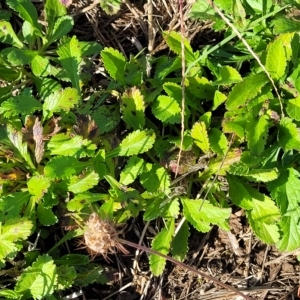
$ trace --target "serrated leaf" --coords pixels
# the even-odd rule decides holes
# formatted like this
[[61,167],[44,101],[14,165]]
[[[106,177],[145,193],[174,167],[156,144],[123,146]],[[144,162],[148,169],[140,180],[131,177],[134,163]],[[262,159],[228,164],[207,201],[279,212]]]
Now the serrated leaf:
[[44,195],[48,190],[51,184],[51,182],[49,178],[42,175],[37,175],[30,178],[27,183],[28,189],[28,190],[33,197],[36,202],[38,202]]
[[29,22],[38,32],[41,26],[38,22],[38,16],[37,11],[32,2],[25,0],[6,0],[7,4],[15,11],[19,14],[20,18],[28,22]]
[[69,135],[63,134],[55,134],[50,141],[47,146],[50,151],[51,155],[55,155],[74,156],[80,158],[88,156],[90,157],[93,156],[97,147],[90,140],[84,139],[80,136],[75,136],[71,138],[70,139]]
[[145,163],[143,159],[136,156],[133,156],[129,158],[125,167],[122,171],[120,175],[120,183],[124,185],[128,185],[136,180],[137,176],[143,172],[144,166]]
[[[0,65],[0,79],[9,82],[20,80],[22,75],[21,70],[10,68],[12,67],[7,67],[4,65]],[[3,94],[0,89],[0,98]],[[8,88],[10,88],[9,85]]]
[[51,78],[45,77],[34,77],[33,80],[38,92],[42,99],[44,99],[54,92],[59,91],[62,89],[62,86],[55,80]]
[[[243,174],[244,177],[248,178],[250,181],[261,182],[268,182],[277,179],[279,175],[279,171],[276,169],[250,169],[252,170],[246,173],[248,174]],[[242,174],[238,174],[241,175],[242,175]],[[238,175],[237,173],[236,175]]]
[[164,199],[158,196],[153,199],[152,199],[147,202],[147,206],[145,211],[143,215],[143,219],[146,221],[150,221],[155,219],[161,215],[164,209],[164,208],[161,204],[163,203]]
[[257,236],[263,241],[268,244],[275,244],[278,242],[280,234],[279,233],[279,229],[277,223],[280,215],[278,207],[276,207],[275,203],[269,197],[265,196],[262,201],[258,201],[257,199],[253,199],[253,209],[249,211],[246,211],[247,217],[252,229]]
[[20,49],[12,47],[7,47],[1,52],[7,59],[10,63],[10,64],[14,66],[18,66],[22,67],[25,65],[29,65],[33,59],[38,53],[37,51],[33,50],[24,49]]
[[[170,246],[174,232],[175,226],[175,221],[176,220],[172,219],[166,224],[166,227],[162,229],[160,233],[158,233],[152,242],[151,248],[163,254],[168,254],[170,247]],[[149,259],[151,271],[155,276],[157,276],[161,275],[163,271],[165,266],[166,261],[167,260],[157,255],[151,254],[150,255],[150,259]]]
[[197,57],[194,53],[192,48],[188,40],[179,33],[175,32],[176,31],[169,32],[165,31],[164,33],[163,31],[163,36],[166,42],[170,49],[178,55],[181,56],[182,51],[181,46],[181,42],[182,38],[184,42],[184,46],[185,58],[187,62],[192,63],[197,59]]
[[107,281],[106,277],[102,274],[103,272],[103,267],[98,265],[99,264],[95,265],[89,264],[85,267],[84,265],[82,268],[77,267],[78,272],[77,276],[75,280],[75,285],[78,286],[85,287],[93,283],[98,283],[103,284],[107,283]]
[[285,151],[291,150],[293,149],[300,150],[300,136],[299,129],[297,128],[295,123],[293,123],[292,119],[288,118],[284,118],[280,120],[278,135],[278,140],[279,144],[284,150]]
[[206,126],[204,122],[196,122],[192,128],[191,132],[191,136],[194,140],[195,144],[205,153],[208,153],[210,148],[210,145],[207,130]]
[[80,40],[79,45],[81,49],[82,57],[92,55],[100,53],[100,51],[104,48],[99,43],[92,41],[81,41]]
[[145,124],[145,115],[144,110],[145,112],[144,98],[140,90],[134,87],[133,88],[127,89],[123,94],[121,98],[121,109],[123,113],[123,119],[127,126],[132,129],[135,130],[139,129],[143,129],[143,128]]
[[169,201],[165,204],[163,206],[164,209],[163,210],[161,216],[165,218],[178,218],[178,216],[180,212],[180,204],[178,198],[174,198],[170,201]]
[[42,104],[37,100],[31,96],[22,94],[20,95],[19,95],[9,99],[1,104],[0,110],[0,114],[2,114],[7,118],[21,114],[31,114],[37,111],[42,109]]
[[215,97],[214,96],[216,89],[217,88],[213,86],[211,81],[204,77],[200,77],[196,76],[194,77],[187,78],[188,82],[186,89],[187,92],[191,92],[189,93],[194,97],[205,100],[211,100]]
[[63,265],[58,267],[57,266],[56,272],[58,277],[57,278],[57,284],[58,282],[57,289],[60,290],[64,290],[71,287],[77,275],[75,268],[72,266]]
[[297,120],[295,121],[300,121],[300,95],[299,97],[287,101],[287,105],[286,110],[288,114],[291,118]]
[[238,108],[238,107],[246,104],[246,101],[248,101],[252,99],[258,95],[261,91],[262,87],[266,85],[269,81],[267,76],[263,73],[261,74],[254,74],[244,78],[242,82],[236,84],[233,88],[231,92],[229,93],[228,98],[226,103],[226,107],[228,110],[232,110]]
[[194,228],[201,232],[208,232],[211,228],[211,224],[218,225],[222,227],[226,224],[231,212],[231,208],[221,208],[214,206],[207,201],[201,199],[195,200],[189,199],[185,197],[181,197],[181,201],[183,206],[183,213],[189,223],[190,222]]
[[49,162],[46,165],[44,169],[44,173],[48,178],[55,179],[66,179],[71,178],[72,175],[78,174],[85,168],[89,165],[89,162],[82,162],[78,161],[75,157],[69,156],[58,156],[51,158]]
[[226,101],[227,97],[226,95],[217,90],[214,95],[213,104],[212,110],[216,110],[220,105]]
[[95,186],[99,183],[99,177],[97,173],[93,171],[88,173],[87,173],[78,177],[73,177],[71,178],[69,183],[68,184],[68,189],[69,191],[74,193],[75,194],[84,192],[90,189]]
[[212,128],[212,129],[209,133],[209,143],[212,150],[216,153],[220,155],[224,155],[226,153],[228,146],[228,142],[226,137],[223,132],[216,128]]
[[170,183],[170,178],[165,168],[164,168],[159,165],[155,164],[156,165],[148,164],[147,164],[144,169],[142,174],[140,176],[140,181],[143,186],[149,192],[163,191],[168,194],[169,193],[169,189],[171,182]]
[[185,259],[188,249],[188,238],[190,235],[190,233],[188,223],[189,222],[185,221],[178,232],[175,236],[172,242],[172,254],[173,258],[177,260],[182,261]]
[[66,35],[70,32],[74,25],[74,21],[72,17],[70,16],[60,16],[55,22],[53,29],[50,36],[46,37],[48,38],[48,42],[47,44],[48,46],[54,42],[55,41]]
[[213,85],[229,85],[234,83],[238,83],[242,81],[243,80],[241,76],[236,69],[233,68],[229,66],[222,66],[220,69],[218,74],[217,75],[217,80],[213,82]]
[[75,35],[69,41],[63,44],[58,48],[57,53],[59,55],[59,59],[63,67],[66,72],[72,83],[73,87],[77,89],[79,95],[81,94],[81,90],[79,76],[79,70],[80,70],[79,66],[81,62],[81,53],[79,43]]
[[152,111],[156,118],[163,122],[171,124],[180,123],[181,117],[181,111],[180,107],[178,103],[175,99],[168,96],[162,95],[160,95],[152,105]]
[[44,77],[49,75],[51,72],[51,67],[49,59],[47,57],[43,57],[39,55],[37,55],[32,59],[31,64],[32,71],[35,76],[40,76]]
[[101,0],[100,3],[101,8],[105,11],[106,14],[111,15],[116,14],[120,9],[120,5],[121,7],[122,1],[120,0]]
[[119,105],[110,105],[108,106],[105,105],[101,106],[92,113],[91,116],[96,123],[101,133],[105,133],[110,131],[112,130],[119,124],[120,120]]
[[65,6],[58,0],[47,0],[44,6],[44,8],[46,20],[48,24],[48,30],[50,33],[53,29],[54,24],[56,19],[67,14],[67,10]]
[[111,77],[118,82],[122,83],[124,85],[125,83],[125,79],[124,74],[125,70],[126,62],[125,58],[121,52],[112,48],[103,48],[105,49],[101,51],[101,57],[105,68]]
[[24,47],[22,42],[19,39],[15,33],[11,25],[8,21],[0,20],[0,42],[7,44],[9,44],[18,48],[22,48]]
[[279,80],[285,73],[285,71],[287,63],[287,59],[284,47],[283,46],[282,41],[280,37],[279,37],[275,39],[275,41],[268,45],[266,59],[266,68],[269,73],[274,80]]
[[264,115],[258,118],[253,118],[249,120],[246,126],[246,138],[248,142],[248,146],[252,155],[256,156],[260,156],[264,150],[266,142],[268,131],[268,116]]
[[11,290],[3,288],[2,289],[1,291],[0,289],[0,297],[4,297],[4,299],[19,299],[19,295],[15,292]]
[[36,299],[40,299],[47,296],[51,295],[54,291],[57,281],[56,267],[51,257],[47,255],[43,255],[38,257],[36,261],[32,265],[32,266],[25,269],[16,284],[15,289],[16,292],[26,297],[32,297]]
[[277,14],[275,18],[272,22],[272,25],[274,25],[273,30],[275,35],[282,34],[282,33],[297,32],[300,30],[300,25],[298,20],[290,18],[284,14],[283,15],[279,14]]
[[43,109],[43,116],[44,120],[49,118],[53,116],[53,113],[58,112],[62,111],[60,110],[68,111],[72,108],[79,103],[80,97],[77,90],[73,88],[65,88],[65,89],[61,91],[57,91],[51,94],[44,100]]
[[45,226],[48,226],[56,224],[58,220],[57,216],[53,213],[52,208],[46,208],[41,201],[38,205],[37,210],[37,216],[39,220],[40,223]]
[[128,135],[123,140],[119,146],[115,149],[108,153],[107,152],[106,158],[110,158],[118,156],[130,156],[144,153],[145,152],[152,148],[155,141],[155,133],[151,130],[143,130],[145,131],[136,130]]

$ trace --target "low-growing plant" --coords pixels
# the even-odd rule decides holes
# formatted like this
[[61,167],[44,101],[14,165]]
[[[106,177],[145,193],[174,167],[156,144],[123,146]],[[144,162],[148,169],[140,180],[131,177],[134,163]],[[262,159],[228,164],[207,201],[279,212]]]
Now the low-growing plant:
[[[65,241],[83,235],[85,244],[108,260],[107,252],[128,251],[116,240],[105,243],[119,233],[112,224],[122,224],[139,215],[146,221],[162,219],[166,226],[153,238],[152,249],[181,261],[187,256],[190,226],[201,232],[207,232],[215,225],[229,231],[228,221],[233,208],[243,209],[253,232],[264,242],[275,245],[282,251],[290,251],[300,247],[298,202],[300,137],[299,132],[300,109],[299,92],[299,36],[296,29],[297,21],[293,19],[293,26],[285,19],[283,13],[289,6],[270,5],[264,6],[264,1],[234,2],[232,13],[225,16],[241,33],[259,57],[260,65],[253,57],[251,51],[244,57],[245,48],[238,38],[229,47],[226,43],[237,35],[222,21],[215,23],[215,28],[223,29],[229,37],[213,49],[194,51],[188,40],[184,39],[184,50],[187,67],[185,82],[185,106],[181,107],[182,94],[181,77],[182,55],[181,35],[175,32],[163,32],[164,38],[174,56],[161,55],[149,61],[143,56],[132,57],[128,60],[117,49],[103,48],[95,42],[81,42],[75,37],[66,37],[73,27],[73,19],[67,15],[66,8],[57,0],[47,0],[44,8],[45,20],[40,20],[36,9],[29,0],[6,0],[7,4],[23,20],[21,31],[16,33],[10,21],[10,10],[0,15],[0,43],[8,45],[0,53],[0,79],[5,83],[0,90],[0,151],[1,155],[0,242],[1,275],[7,275],[6,288],[0,291],[0,296],[13,299],[43,298],[56,299],[62,291],[74,286],[83,287],[94,282],[105,282],[102,268],[90,262],[87,256],[74,253],[65,254],[61,246]],[[90,78],[83,70],[93,65],[90,56],[98,53],[109,79],[109,86],[101,87],[92,94],[86,89]],[[39,236],[45,240],[57,222],[69,229],[65,236],[49,249],[38,249],[26,240]],[[154,275],[162,275],[167,257],[150,254],[150,268]],[[216,14],[211,5],[203,7],[197,2],[192,11],[195,17],[215,18]],[[246,72],[234,65],[233,52],[241,56],[240,62],[250,61]],[[72,216],[79,226],[63,223],[64,216]],[[181,114],[184,109],[184,133],[182,142],[180,136]],[[104,228],[106,232],[96,238],[90,234]],[[287,24],[284,31],[278,31],[278,21]],[[225,11],[226,1],[214,1]],[[261,32],[261,40],[251,40],[256,32]],[[215,49],[227,57],[224,61]],[[182,151],[179,165],[178,158],[180,147]],[[108,221],[99,222],[98,215]],[[150,63],[151,77],[146,67]]]

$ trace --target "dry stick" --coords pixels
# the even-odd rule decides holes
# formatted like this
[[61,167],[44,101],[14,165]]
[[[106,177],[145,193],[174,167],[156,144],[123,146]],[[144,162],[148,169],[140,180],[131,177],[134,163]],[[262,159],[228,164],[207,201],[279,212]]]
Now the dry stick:
[[165,259],[182,268],[184,268],[194,273],[214,282],[216,284],[226,289],[231,291],[240,296],[244,297],[244,299],[249,300],[254,300],[254,299],[246,295],[234,288],[229,285],[225,284],[218,280],[208,275],[189,266],[175,259],[150,248],[148,248],[126,240],[118,238],[117,241],[123,244],[152,254],[157,255]]
[[183,8],[183,4],[182,1],[184,0],[179,0],[180,17],[181,33],[181,54],[182,58],[181,62],[182,66],[182,78],[181,82],[182,92],[181,115],[181,137],[180,146],[177,163],[175,174],[175,179],[177,176],[180,162],[183,145],[184,133],[184,123],[185,103],[185,71],[186,67],[185,63],[185,59],[184,38],[184,34],[185,30],[184,29]]
[[220,16],[233,31],[243,43],[258,63],[259,65],[266,74],[272,85],[278,98],[280,106],[282,119],[283,117],[284,119],[283,105],[277,88],[275,85],[274,81],[265,67],[261,62],[259,58],[247,42],[242,36],[238,30],[230,22],[226,17],[214,3],[210,0],[206,0],[209,4]]

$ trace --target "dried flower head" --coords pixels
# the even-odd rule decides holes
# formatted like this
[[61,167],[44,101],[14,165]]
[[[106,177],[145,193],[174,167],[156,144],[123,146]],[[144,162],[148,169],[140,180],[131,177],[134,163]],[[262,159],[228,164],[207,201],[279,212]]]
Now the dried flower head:
[[96,213],[92,213],[89,218],[85,225],[84,234],[84,240],[85,244],[91,252],[91,253],[95,255],[100,254],[107,260],[108,260],[107,254],[111,254],[116,253],[116,250],[119,250],[125,254],[129,253],[118,240],[118,236],[121,232],[116,230],[116,226],[109,220],[101,219]]

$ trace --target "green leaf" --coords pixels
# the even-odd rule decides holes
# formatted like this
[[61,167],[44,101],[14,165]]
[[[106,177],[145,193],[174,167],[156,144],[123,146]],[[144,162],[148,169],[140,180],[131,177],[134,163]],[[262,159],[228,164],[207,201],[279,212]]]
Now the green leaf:
[[95,155],[96,145],[92,143],[92,141],[85,139],[78,135],[71,138],[68,134],[60,134],[55,134],[47,145],[51,155],[74,156],[79,158],[86,157],[86,156],[91,157]]
[[78,273],[76,278],[75,280],[75,284],[76,286],[85,287],[93,283],[98,283],[102,284],[107,283],[107,281],[106,277],[102,274],[104,270],[102,266],[100,266],[97,264],[89,264],[81,268],[77,267],[77,270],[81,273]]
[[182,261],[185,259],[188,249],[188,238],[190,235],[188,223],[189,222],[185,221],[178,232],[175,236],[172,242],[172,254],[173,258],[177,260]]
[[227,97],[226,95],[217,90],[215,93],[213,101],[213,105],[212,110],[216,110],[220,105],[226,101]]
[[162,214],[165,208],[164,209],[163,203],[165,195],[163,195],[164,197],[162,198],[159,196],[154,197],[154,199],[149,199],[147,202],[147,206],[145,211],[143,215],[143,219],[146,221],[151,221],[159,217],[160,216],[162,216]]
[[[77,275],[77,273],[74,267],[65,265],[60,265],[62,266],[57,267],[56,271],[57,275],[57,282],[58,284],[57,289],[60,290],[64,290],[72,287],[74,281]],[[87,261],[86,265],[88,263]]]
[[124,75],[126,62],[125,58],[122,54],[121,52],[112,48],[103,48],[105,49],[101,51],[101,57],[105,68],[111,77],[116,81],[121,83],[125,86],[125,77]]
[[61,91],[57,91],[51,94],[44,100],[43,109],[43,114],[44,120],[49,118],[53,116],[53,113],[62,111],[63,110],[67,112],[72,108],[79,103],[80,97],[77,90],[73,88],[68,87]]
[[101,133],[105,133],[110,131],[114,129],[119,123],[120,122],[120,118],[119,105],[105,105],[101,106],[97,109],[91,114],[92,119],[95,121]]
[[73,87],[77,89],[79,95],[81,95],[81,90],[79,76],[80,67],[79,67],[82,59],[81,58],[81,53],[79,43],[76,37],[74,35],[69,41],[63,44],[58,48],[57,53],[59,55],[59,59],[63,67],[66,72],[72,83]]
[[193,98],[197,98],[205,100],[211,100],[215,97],[214,96],[216,89],[217,88],[213,86],[211,81],[204,77],[200,77],[196,76],[197,77],[191,77],[187,79],[188,85],[187,83],[186,91],[190,93],[191,94]]
[[288,114],[291,118],[297,120],[295,121],[300,121],[300,96],[294,99],[288,100],[286,110]]
[[210,148],[210,145],[207,130],[206,126],[204,122],[196,122],[192,128],[191,132],[191,136],[194,140],[196,145],[205,153],[208,153]]
[[129,185],[137,179],[137,176],[143,172],[145,163],[143,159],[136,156],[133,156],[129,158],[125,167],[122,171],[120,175],[120,183],[124,185]]
[[51,78],[43,77],[37,77],[33,78],[33,80],[34,82],[38,92],[42,99],[44,99],[54,92],[58,92],[58,91],[62,90],[62,88],[60,84],[55,80]]
[[[176,220],[172,219],[168,222],[167,221],[166,227],[162,229],[160,233],[158,233],[152,242],[152,246],[151,248],[163,254],[168,254],[170,247],[170,246],[174,232],[175,226],[175,221]],[[162,257],[152,254],[150,254],[150,259],[149,259],[151,271],[155,276],[157,276],[161,275],[165,267],[166,259],[162,258]]]
[[123,113],[123,119],[126,124],[128,127],[133,129],[134,130],[141,129],[144,127],[145,123],[145,112],[144,114],[145,109],[144,98],[139,89],[133,88],[129,89],[125,92],[123,94],[121,98],[121,110]]
[[[9,82],[16,81],[21,79],[22,74],[21,70],[10,68],[12,67],[7,67],[4,65],[0,65],[0,79]],[[2,94],[0,91],[0,95]],[[10,88],[9,85],[8,88]]]
[[27,182],[28,190],[33,197],[36,203],[37,202],[44,197],[44,195],[48,190],[51,184],[51,182],[49,178],[42,175],[38,175],[31,177]]
[[240,174],[242,175],[251,181],[258,182],[268,182],[277,179],[279,175],[279,171],[276,169],[250,169],[252,170],[246,173],[248,174]]
[[264,150],[266,142],[268,131],[268,115],[264,115],[258,118],[253,118],[249,120],[246,126],[246,138],[248,142],[248,146],[252,155],[256,156],[260,156]]
[[140,181],[143,186],[149,192],[163,191],[168,194],[169,192],[170,182],[170,178],[165,168],[164,168],[157,164],[153,165],[148,163],[144,168],[143,172],[140,176]]
[[0,114],[2,114],[7,118],[21,114],[24,115],[31,114],[37,111],[42,109],[42,104],[37,100],[30,95],[26,95],[22,94],[20,95],[19,95],[9,99],[1,104],[0,110]]
[[36,55],[32,60],[31,65],[32,71],[35,76],[40,76],[44,77],[50,75],[51,71],[51,67],[49,59],[45,57],[39,56],[41,55]]
[[246,214],[251,227],[256,235],[263,241],[268,244],[276,244],[278,241],[280,236],[278,227],[277,222],[280,216],[279,210],[276,206],[274,202],[268,197],[264,195],[264,200],[260,201],[256,199],[253,199],[253,209],[249,211],[246,211]]
[[20,49],[12,47],[9,47],[2,50],[2,53],[7,59],[13,66],[19,66],[23,67],[25,65],[29,65],[33,59],[38,53],[34,50]]
[[192,48],[188,40],[179,33],[175,32],[176,31],[169,32],[165,31],[164,33],[163,31],[163,36],[166,42],[170,49],[178,55],[181,56],[182,51],[181,46],[181,42],[182,38],[184,42],[184,46],[185,58],[187,62],[192,63],[197,59],[197,57],[194,53]]
[[93,41],[89,41],[85,42],[80,40],[79,45],[81,49],[82,57],[92,55],[100,53],[100,51],[104,48],[98,43]]
[[93,171],[92,171],[78,177],[72,177],[68,185],[68,189],[69,191],[74,193],[75,194],[81,193],[86,191],[97,185],[99,182],[99,178],[98,174]]
[[268,46],[266,60],[266,68],[269,73],[274,80],[278,80],[282,77],[284,76],[287,63],[287,59],[285,51],[284,46],[280,37],[278,37]]
[[78,174],[85,168],[89,165],[89,162],[84,162],[78,161],[75,157],[69,156],[58,156],[51,158],[49,162],[46,165],[44,169],[44,174],[48,177],[52,179],[66,179],[71,178],[72,175]]
[[286,151],[294,149],[299,150],[300,150],[300,134],[298,129],[291,119],[286,117],[280,120],[278,135],[278,140],[280,147],[281,147]]
[[216,128],[212,128],[212,129],[209,133],[209,143],[212,150],[216,153],[220,155],[225,155],[226,152],[228,147],[228,142],[226,137],[223,132]]
[[15,292],[11,290],[3,288],[2,289],[1,291],[0,289],[0,297],[4,297],[4,299],[19,299],[19,295]]
[[47,34],[49,35],[50,32],[52,32],[54,24],[57,18],[58,18],[67,14],[67,10],[65,6],[58,0],[47,0],[44,7],[45,9],[45,14],[46,20],[48,24],[48,30]]
[[46,208],[41,201],[38,205],[37,210],[37,216],[39,220],[40,223],[45,226],[48,226],[56,224],[58,220],[57,216],[53,213],[52,208]]
[[54,260],[56,265],[65,265],[69,266],[82,265],[87,265],[89,262],[89,257],[85,255],[81,254],[66,254]]
[[211,228],[211,224],[220,226],[222,228],[226,228],[227,222],[231,213],[231,208],[221,208],[214,206],[207,201],[201,199],[195,200],[189,199],[185,197],[181,197],[181,201],[183,206],[183,213],[186,219],[192,224],[194,228],[201,232],[208,232]]
[[7,44],[9,44],[18,48],[23,48],[24,46],[15,33],[10,23],[6,21],[2,20],[0,20],[0,42]]
[[168,96],[162,95],[160,95],[152,105],[152,111],[156,118],[163,122],[172,124],[176,123],[180,123],[181,117],[181,111],[180,107],[178,103],[175,99]]
[[234,83],[238,83],[242,81],[243,80],[241,76],[236,69],[233,68],[229,66],[222,66],[219,71],[218,75],[217,80],[213,82],[213,85],[229,85]]
[[25,21],[24,22],[22,26],[22,31],[24,38],[28,45],[29,50],[30,49],[34,49],[34,46],[36,42],[35,28],[29,22]]
[[118,156],[129,156],[141,154],[148,151],[148,150],[152,148],[155,141],[155,133],[151,130],[145,131],[136,130],[131,133],[125,138],[123,140],[119,146],[115,149],[108,153],[107,152],[106,158],[110,158]]
[[16,284],[15,289],[16,292],[26,297],[26,298],[31,297],[35,299],[40,299],[47,296],[51,295],[54,291],[57,284],[57,280],[56,267],[51,257],[47,255],[42,255],[37,258],[36,262],[33,263],[32,266],[25,269]]
[[120,9],[120,5],[121,7],[122,1],[120,0],[101,0],[100,3],[100,7],[104,10],[106,14],[111,15],[116,14]]
[[38,16],[37,11],[35,7],[30,0],[7,0],[6,2],[12,9],[18,13],[19,13],[20,18],[21,18],[25,21],[29,22],[35,29],[35,30],[39,32],[41,27],[41,26],[38,22]]
[[[60,16],[56,21],[54,25],[53,31],[52,31],[51,35],[47,37],[48,39],[47,45],[49,46],[51,44],[64,36],[65,36],[70,32],[74,25],[74,21],[72,17],[70,16]],[[79,54],[78,58],[80,56]]]
[[257,74],[251,75],[243,79],[243,81],[235,85],[230,93],[229,92],[228,98],[226,103],[226,107],[228,110],[232,110],[237,108],[242,105],[245,105],[247,100],[248,101],[252,99],[258,95],[261,91],[262,87],[266,85],[269,81],[267,76],[263,73],[261,74]]
[[299,32],[300,30],[300,25],[299,21],[295,19],[295,20],[290,18],[286,15],[277,14],[274,20],[272,21],[272,25],[274,25],[273,30],[274,34],[276,35],[284,33],[293,32]]

